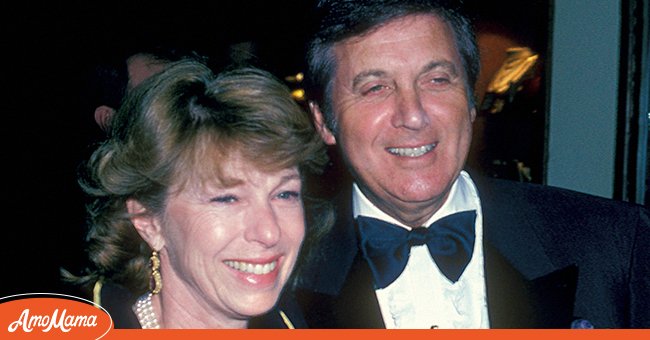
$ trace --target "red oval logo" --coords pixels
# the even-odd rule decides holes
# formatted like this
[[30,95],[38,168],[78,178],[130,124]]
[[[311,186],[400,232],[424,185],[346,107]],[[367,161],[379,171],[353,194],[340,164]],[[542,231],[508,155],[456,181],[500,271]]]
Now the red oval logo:
[[112,319],[106,310],[90,301],[78,297],[60,294],[44,293],[14,295],[0,298],[0,339],[23,339],[34,338],[45,339],[49,336],[59,338],[64,335],[66,339],[99,339],[106,335],[113,326]]

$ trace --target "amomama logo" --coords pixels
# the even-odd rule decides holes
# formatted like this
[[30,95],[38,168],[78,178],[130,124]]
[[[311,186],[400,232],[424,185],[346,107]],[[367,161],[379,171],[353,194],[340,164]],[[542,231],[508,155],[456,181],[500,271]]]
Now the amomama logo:
[[45,339],[49,338],[80,339],[101,339],[113,326],[112,319],[106,310],[90,301],[77,297],[62,294],[42,293],[33,293],[9,296],[0,298],[0,339],[25,339],[32,338]]

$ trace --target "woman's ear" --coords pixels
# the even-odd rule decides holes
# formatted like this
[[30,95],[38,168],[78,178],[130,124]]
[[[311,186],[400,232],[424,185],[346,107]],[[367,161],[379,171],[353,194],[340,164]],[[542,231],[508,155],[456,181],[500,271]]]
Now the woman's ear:
[[334,135],[326,125],[324,116],[319,107],[317,103],[310,101],[309,106],[311,113],[312,113],[316,128],[322,139],[327,145],[332,145],[336,144],[336,139]]
[[165,244],[161,231],[161,226],[159,220],[152,214],[138,201],[134,199],[128,199],[126,203],[127,210],[130,216],[131,221],[136,230],[145,242],[154,250],[160,250]]

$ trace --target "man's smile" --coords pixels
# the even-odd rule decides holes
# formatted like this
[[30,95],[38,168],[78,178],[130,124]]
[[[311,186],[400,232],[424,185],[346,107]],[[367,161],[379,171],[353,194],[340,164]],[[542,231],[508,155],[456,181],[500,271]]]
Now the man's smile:
[[405,157],[419,157],[433,150],[437,145],[437,143],[433,143],[429,144],[415,147],[389,147],[385,149],[392,154]]

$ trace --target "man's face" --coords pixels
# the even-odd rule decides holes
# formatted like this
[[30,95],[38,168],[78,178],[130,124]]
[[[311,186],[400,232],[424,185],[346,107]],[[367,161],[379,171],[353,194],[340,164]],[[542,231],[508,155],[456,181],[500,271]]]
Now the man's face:
[[167,65],[167,63],[163,61],[157,60],[152,56],[144,54],[135,54],[127,59],[127,65],[129,81],[126,89],[131,90],[148,78],[164,70]]
[[[452,30],[440,18],[430,15],[418,15],[397,19],[365,36],[351,38],[334,46],[337,63],[332,96],[333,110],[339,126],[335,136],[321,124],[320,131],[327,143],[338,144],[357,183],[366,196],[381,209],[407,225],[420,226],[443,204],[454,181],[464,165],[471,138],[471,124],[476,114],[467,97],[466,78],[454,40]],[[318,108],[315,112],[317,122],[324,122]]]
[[[145,54],[135,54],[126,60],[128,76],[127,91],[128,92],[148,78],[164,70],[167,65],[164,61],[156,60],[153,56]],[[110,128],[110,124],[117,108],[111,107],[107,105],[101,105],[95,109],[94,115],[96,123],[102,130],[106,131]]]

